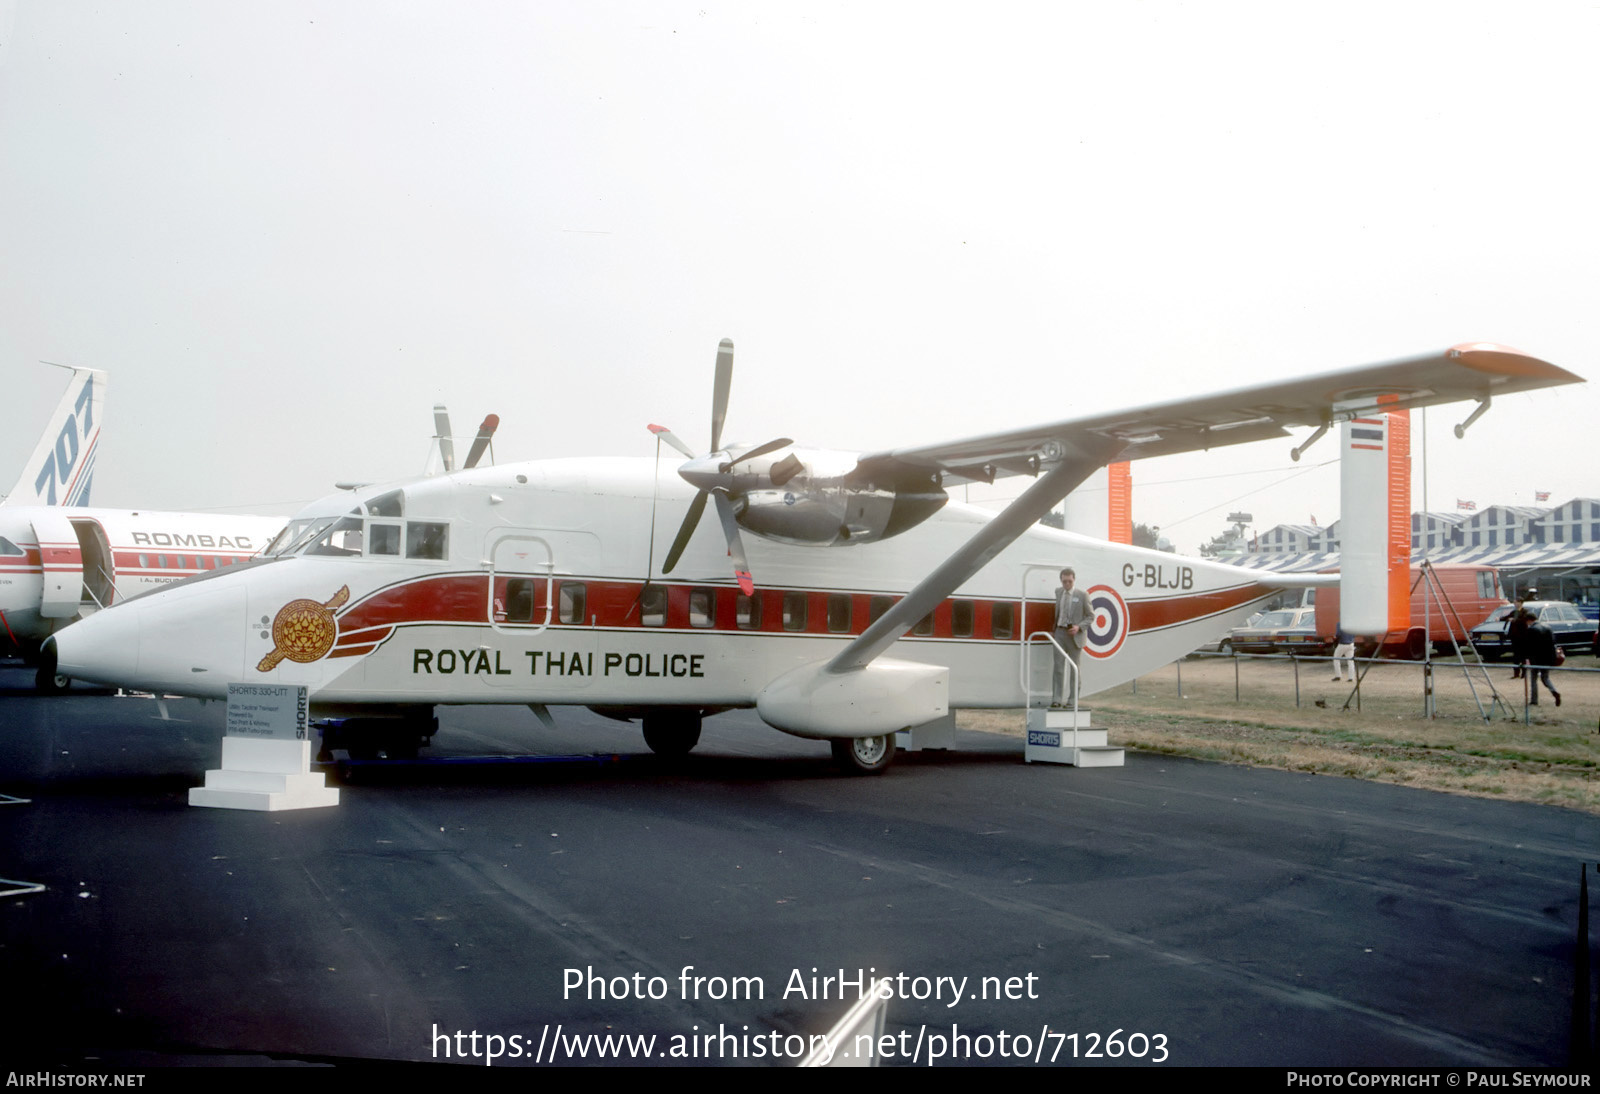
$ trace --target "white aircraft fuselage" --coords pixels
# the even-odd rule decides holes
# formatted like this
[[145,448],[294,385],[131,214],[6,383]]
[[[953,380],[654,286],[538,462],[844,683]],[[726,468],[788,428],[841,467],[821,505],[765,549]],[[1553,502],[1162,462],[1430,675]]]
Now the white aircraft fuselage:
[[[399,515],[350,514],[390,488],[334,496],[297,515],[290,531],[313,529],[301,551],[180,584],[95,616],[57,637],[59,671],[101,682],[219,699],[235,681],[306,685],[315,709],[350,711],[376,705],[453,703],[573,704],[612,708],[752,706],[765,685],[797,667],[828,657],[969,538],[991,514],[955,503],[899,537],[842,550],[751,540],[748,549],[761,586],[744,598],[729,575],[724,542],[713,525],[700,529],[669,579],[652,572],[693,493],[669,468],[647,459],[568,459],[485,468],[407,484]],[[1282,587],[1305,582],[1096,540],[1037,526],[1002,551],[893,648],[893,657],[950,667],[950,706],[1005,707],[1022,705],[1026,636],[1052,628],[1059,569],[1073,566],[1097,613],[1083,661],[1083,694],[1112,687],[1171,660],[1220,633]],[[340,544],[314,542],[317,518],[351,522]],[[1050,657],[1035,641],[1034,691],[1049,687]],[[435,552],[423,542],[442,528],[444,547]],[[653,510],[656,559],[650,555]]]

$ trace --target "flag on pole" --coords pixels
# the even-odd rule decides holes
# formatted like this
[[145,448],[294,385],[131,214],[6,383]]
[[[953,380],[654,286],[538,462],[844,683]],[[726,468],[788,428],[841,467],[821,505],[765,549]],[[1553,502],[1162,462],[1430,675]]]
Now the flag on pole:
[[1458,510],[1475,511],[1477,507],[1475,501],[1458,499],[1456,504]]
[[1546,491],[1535,491],[1535,497],[1537,502],[1547,502],[1550,496],[1550,492]]

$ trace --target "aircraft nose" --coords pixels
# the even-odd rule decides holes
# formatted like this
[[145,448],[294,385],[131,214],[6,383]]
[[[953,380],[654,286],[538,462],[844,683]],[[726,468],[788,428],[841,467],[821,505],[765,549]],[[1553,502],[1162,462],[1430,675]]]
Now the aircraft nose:
[[226,695],[227,683],[241,680],[244,642],[244,591],[220,581],[210,588],[175,587],[95,613],[61,631],[54,637],[58,671],[80,679],[141,690],[220,698]]
[[109,620],[109,612],[102,612],[66,627],[48,639],[40,655],[54,661],[53,670],[78,679],[115,686],[132,686],[138,667],[138,649],[137,632],[130,633],[120,620]]

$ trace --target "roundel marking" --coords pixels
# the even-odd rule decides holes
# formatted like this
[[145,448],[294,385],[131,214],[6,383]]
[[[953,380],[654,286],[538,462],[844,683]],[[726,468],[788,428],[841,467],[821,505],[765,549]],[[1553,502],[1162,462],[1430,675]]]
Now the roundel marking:
[[1125,603],[1119,594],[1110,586],[1098,585],[1087,590],[1092,615],[1088,627],[1086,650],[1092,657],[1105,658],[1114,655],[1120,648],[1128,632],[1128,611]]

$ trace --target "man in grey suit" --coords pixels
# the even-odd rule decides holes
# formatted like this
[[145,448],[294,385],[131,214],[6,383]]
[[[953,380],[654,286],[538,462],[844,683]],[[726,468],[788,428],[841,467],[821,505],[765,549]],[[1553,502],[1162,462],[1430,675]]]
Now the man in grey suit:
[[1056,654],[1053,680],[1052,707],[1072,706],[1078,694],[1080,654],[1088,638],[1087,628],[1092,616],[1092,609],[1087,595],[1083,590],[1075,588],[1075,571],[1069,567],[1060,571],[1061,586],[1056,595],[1056,615],[1053,636],[1056,642],[1073,662],[1070,685],[1066,690],[1068,694],[1063,698],[1065,667],[1061,654]]

